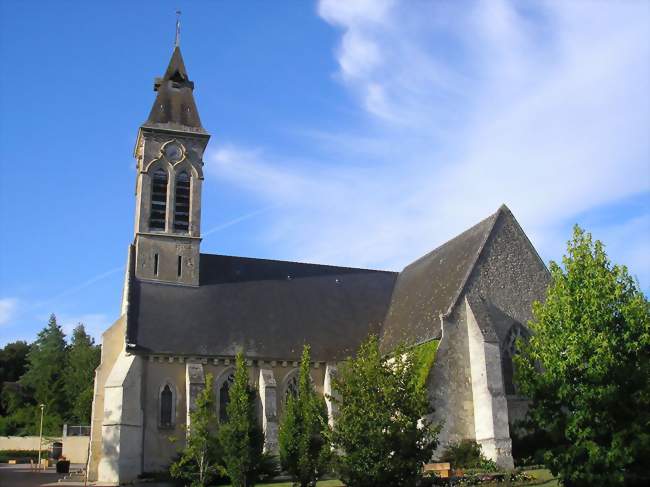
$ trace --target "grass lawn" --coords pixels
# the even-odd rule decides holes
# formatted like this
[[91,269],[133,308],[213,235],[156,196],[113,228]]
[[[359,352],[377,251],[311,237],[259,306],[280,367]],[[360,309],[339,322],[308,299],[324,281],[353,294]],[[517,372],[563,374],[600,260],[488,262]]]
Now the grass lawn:
[[556,479],[553,476],[549,470],[545,469],[540,469],[536,470],[529,470],[525,471],[536,478],[535,485],[541,485],[545,487],[557,487],[560,485]]

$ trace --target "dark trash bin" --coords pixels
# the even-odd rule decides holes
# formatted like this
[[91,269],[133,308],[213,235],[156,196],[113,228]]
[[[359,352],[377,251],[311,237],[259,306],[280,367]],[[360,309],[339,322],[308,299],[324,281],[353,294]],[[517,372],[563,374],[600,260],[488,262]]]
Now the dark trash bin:
[[56,472],[58,473],[62,473],[64,474],[69,473],[70,467],[70,461],[68,460],[58,460],[56,464]]

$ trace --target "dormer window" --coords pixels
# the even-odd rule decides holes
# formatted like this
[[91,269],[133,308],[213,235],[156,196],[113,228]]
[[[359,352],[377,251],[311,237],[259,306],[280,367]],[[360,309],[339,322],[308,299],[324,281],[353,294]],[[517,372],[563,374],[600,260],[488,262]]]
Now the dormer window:
[[167,172],[163,169],[157,169],[153,174],[152,179],[151,206],[149,226],[151,230],[159,230],[164,231],[166,226],[166,216],[167,194],[168,177]]
[[176,176],[175,193],[174,229],[174,230],[181,232],[188,232],[189,228],[190,196],[190,188],[191,182],[190,177],[187,172],[183,171]]

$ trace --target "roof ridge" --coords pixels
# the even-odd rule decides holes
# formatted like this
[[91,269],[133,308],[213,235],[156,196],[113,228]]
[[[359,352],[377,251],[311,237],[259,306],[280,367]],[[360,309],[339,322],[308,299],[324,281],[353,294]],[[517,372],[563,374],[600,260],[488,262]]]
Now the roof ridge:
[[363,271],[387,273],[390,274],[399,274],[395,271],[357,267],[341,266],[327,264],[323,264],[310,262],[306,262],[286,260],[244,256],[219,254],[202,253],[199,255],[242,259],[271,262],[313,266],[320,267],[324,267],[336,269],[343,269]]
[[468,269],[460,284],[458,289],[447,310],[443,315],[443,317],[449,316],[456,305],[465,288],[470,277],[484,249],[486,244],[493,232],[500,215],[509,210],[505,204],[502,204],[497,211],[482,221],[481,223],[491,218],[493,219],[477,252],[471,263],[468,267]]
[[428,257],[442,248],[455,241],[460,238],[468,232],[492,218],[496,215],[501,208],[496,212],[491,214],[453,237],[451,239],[447,240],[433,249],[409,263],[401,270],[403,271]]

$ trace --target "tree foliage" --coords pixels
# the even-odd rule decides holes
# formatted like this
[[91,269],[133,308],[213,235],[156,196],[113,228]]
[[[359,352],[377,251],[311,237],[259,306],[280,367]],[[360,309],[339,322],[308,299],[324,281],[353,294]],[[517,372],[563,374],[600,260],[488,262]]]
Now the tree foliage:
[[65,371],[63,379],[64,392],[71,406],[66,419],[82,424],[89,424],[92,407],[94,372],[100,361],[100,348],[94,344],[94,339],[86,333],[83,324],[79,324],[73,331],[71,344],[67,353]]
[[[12,383],[18,381],[20,377],[24,374],[27,364],[27,355],[29,351],[29,345],[23,341],[18,341],[6,344],[4,348],[0,349],[0,392],[4,389],[5,383]],[[7,412],[4,401],[0,400],[0,416],[5,416]]]
[[3,383],[0,398],[0,435],[26,435],[39,433],[40,419],[40,404],[46,404],[43,419],[43,430],[46,435],[60,435],[63,422],[89,424],[93,393],[94,370],[99,363],[100,349],[85,331],[83,325],[79,324],[73,333],[70,346],[66,345],[65,336],[54,315],[50,315],[48,325],[39,333],[35,342],[29,345],[23,342],[8,344],[0,353],[0,372]]
[[212,374],[207,374],[205,386],[197,397],[195,410],[190,413],[190,423],[187,428],[187,441],[179,459],[171,465],[170,470],[172,477],[190,482],[192,487],[203,487],[210,484],[214,478],[223,472],[219,443],[217,435],[217,420],[215,412],[215,402],[213,388],[213,378]]
[[315,484],[317,478],[322,474],[328,463],[329,445],[327,439],[328,424],[327,412],[324,398],[316,393],[310,380],[310,347],[306,344],[303,349],[298,382],[298,389],[296,395],[289,393],[280,426],[279,437],[280,458],[283,468],[303,487]]
[[54,315],[51,315],[48,324],[38,335],[37,340],[33,343],[27,356],[28,364],[28,370],[20,379],[20,384],[32,390],[32,396],[37,404],[45,404],[45,413],[48,419],[44,426],[44,430],[48,434],[60,434],[62,423],[68,409],[69,400],[64,391],[63,371],[66,360],[66,347],[65,336]]
[[415,485],[421,473],[422,464],[430,459],[437,444],[438,427],[432,425],[425,417],[433,412],[429,404],[424,386],[418,381],[417,364],[412,353],[401,346],[389,357],[384,357],[380,354],[377,336],[371,336],[360,348],[356,358],[348,360],[341,368],[338,376],[334,378],[333,385],[336,394],[332,399],[339,406],[332,436],[332,444],[341,454],[337,459],[337,468],[342,479],[348,486],[361,487],[382,485],[401,486]]
[[527,343],[518,342],[519,354],[515,358],[516,376],[521,392],[532,400],[529,412],[529,427],[543,429],[550,437],[555,445],[545,453],[545,462],[554,474],[559,474],[566,486],[645,484],[650,479],[647,460],[650,456],[650,305],[625,267],[611,264],[600,241],[593,242],[591,235],[576,226],[561,266],[552,261],[550,265],[552,280],[544,303],[535,303],[533,307],[534,318],[530,324],[533,335]]
[[255,408],[255,390],[250,386],[248,370],[242,352],[236,355],[234,381],[229,390],[229,401],[226,407],[228,420],[220,426],[218,436],[223,452],[223,459],[226,472],[234,487],[247,487],[255,484],[262,456],[263,438],[263,433],[257,422]]

